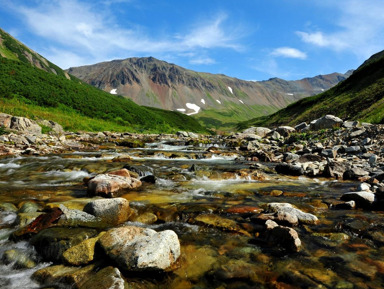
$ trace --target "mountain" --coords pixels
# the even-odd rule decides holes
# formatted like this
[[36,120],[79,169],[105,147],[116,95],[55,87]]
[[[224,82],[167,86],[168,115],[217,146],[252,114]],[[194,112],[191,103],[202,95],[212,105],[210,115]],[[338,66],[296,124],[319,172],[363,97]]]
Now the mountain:
[[317,94],[328,89],[349,76],[348,74],[335,73],[327,75],[321,75],[296,81],[287,81],[276,78],[265,81],[247,81],[229,77],[221,74],[212,74],[192,71],[173,64],[158,60],[152,57],[146,58],[130,58],[122,60],[115,60],[87,66],[73,67],[67,70],[69,74],[73,75],[94,86],[107,92],[124,96],[139,104],[154,107],[170,110],[177,110],[195,117],[209,127],[218,128],[234,126],[239,121],[270,113],[304,97]]
[[346,120],[357,120],[375,123],[384,123],[384,50],[373,55],[354,71],[350,77],[329,90],[321,94],[300,100],[277,112],[269,116],[252,119],[239,124],[237,128],[242,129],[252,126],[273,126],[285,124],[288,125],[294,125],[305,121],[307,122],[327,114],[332,114]]
[[0,30],[0,108],[2,112],[20,116],[24,116],[35,119],[40,118],[47,119],[58,122],[68,130],[76,130],[99,131],[110,130],[140,132],[174,132],[181,130],[200,132],[208,132],[194,119],[181,113],[140,106],[132,101],[117,95],[104,92],[70,75],[2,30]]
[[69,79],[70,77],[67,72],[66,72],[37,53],[26,46],[0,28],[0,56],[5,58],[31,64],[33,66],[43,70],[47,72],[62,76],[64,76]]

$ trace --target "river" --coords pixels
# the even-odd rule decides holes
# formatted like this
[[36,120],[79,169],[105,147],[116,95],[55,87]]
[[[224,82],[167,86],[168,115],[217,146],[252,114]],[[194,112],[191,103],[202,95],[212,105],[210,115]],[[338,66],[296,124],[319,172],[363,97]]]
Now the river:
[[[289,177],[276,174],[273,170],[273,164],[261,164],[246,160],[238,151],[218,146],[216,152],[208,152],[206,147],[185,145],[175,142],[148,143],[146,148],[131,149],[112,146],[96,151],[73,152],[57,155],[6,157],[0,160],[0,258],[4,261],[4,254],[7,250],[16,249],[26,253],[37,265],[32,268],[25,269],[3,262],[0,266],[0,288],[43,288],[30,277],[37,270],[52,264],[41,259],[27,240],[15,242],[8,239],[11,233],[34,216],[35,212],[19,213],[23,203],[33,203],[39,212],[48,206],[63,204],[68,207],[81,209],[90,200],[82,179],[129,165],[132,170],[136,169],[142,176],[155,175],[155,182],[146,182],[138,189],[126,192],[122,195],[139,214],[151,213],[157,216],[157,221],[151,224],[130,221],[126,223],[158,230],[171,229],[177,233],[181,244],[181,256],[174,271],[161,276],[137,276],[122,272],[131,288],[384,288],[384,217],[383,212],[358,210],[336,210],[329,207],[344,193],[355,189],[358,183],[302,177]],[[258,237],[259,223],[254,218],[271,202],[289,203],[306,212],[316,215],[320,219],[317,225],[301,225],[294,227],[303,243],[300,252],[287,252],[276,245],[271,245]],[[3,209],[12,203],[19,211]],[[208,216],[216,218],[213,222],[197,216]]]

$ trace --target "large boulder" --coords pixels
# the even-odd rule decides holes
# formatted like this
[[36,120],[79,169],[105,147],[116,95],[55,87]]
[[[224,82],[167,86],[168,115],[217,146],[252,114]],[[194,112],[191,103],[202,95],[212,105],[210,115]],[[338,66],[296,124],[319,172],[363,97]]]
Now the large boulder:
[[176,261],[180,255],[180,245],[178,237],[174,231],[170,230],[166,230],[161,232],[157,232],[151,229],[132,226],[122,226],[124,227],[114,228],[108,231],[98,240],[101,247],[110,258],[117,264],[120,269],[131,271],[162,270],[169,269]]
[[113,199],[100,199],[89,202],[84,208],[84,212],[86,212],[96,217],[101,219],[105,223],[113,225],[118,225],[127,221],[132,214],[133,213],[129,206],[129,202],[123,198],[115,198]]
[[336,127],[340,127],[343,123],[343,120],[333,115],[326,115],[322,117],[311,122],[310,125],[310,129],[313,130],[328,129]]
[[40,135],[41,133],[41,128],[36,122],[24,117],[17,117],[13,116],[11,119],[10,128],[18,131],[33,134]]
[[119,192],[123,189],[133,189],[142,185],[141,181],[135,178],[131,177],[127,169],[123,169],[116,171],[105,174],[100,174],[89,180],[87,184],[88,186],[88,193],[91,195],[98,195],[106,197],[116,197]]

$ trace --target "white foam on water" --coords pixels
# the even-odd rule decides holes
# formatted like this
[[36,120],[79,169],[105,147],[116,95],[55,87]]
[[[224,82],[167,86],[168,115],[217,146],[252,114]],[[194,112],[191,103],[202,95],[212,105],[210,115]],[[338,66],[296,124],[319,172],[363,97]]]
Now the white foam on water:
[[16,163],[10,162],[9,163],[5,163],[1,164],[0,162],[0,169],[13,169],[20,168],[21,166],[21,165]]
[[62,178],[66,180],[81,180],[86,177],[90,177],[91,175],[91,174],[85,171],[60,171],[56,170],[58,171],[49,171],[45,173],[46,175],[58,178]]

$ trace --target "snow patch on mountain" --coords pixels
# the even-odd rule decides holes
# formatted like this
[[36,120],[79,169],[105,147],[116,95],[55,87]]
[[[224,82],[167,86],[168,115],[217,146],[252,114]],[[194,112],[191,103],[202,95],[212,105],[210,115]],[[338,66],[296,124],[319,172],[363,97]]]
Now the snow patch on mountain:
[[187,108],[192,109],[190,110],[194,110],[194,112],[186,114],[189,115],[197,114],[201,108],[197,105],[192,103],[186,103]]
[[220,104],[221,104],[221,101],[219,100],[215,100]]
[[117,89],[113,89],[109,92],[112,94],[115,94],[116,96],[117,92]]
[[233,94],[233,92],[232,88],[228,86],[228,90],[232,93],[230,94]]

